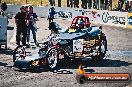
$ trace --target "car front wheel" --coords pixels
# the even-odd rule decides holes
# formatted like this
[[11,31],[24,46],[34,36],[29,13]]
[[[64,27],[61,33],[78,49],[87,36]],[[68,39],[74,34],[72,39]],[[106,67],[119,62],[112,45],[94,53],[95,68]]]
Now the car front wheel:
[[48,66],[50,69],[54,69],[57,68],[58,62],[58,53],[56,49],[51,49],[48,54],[47,63],[48,61]]

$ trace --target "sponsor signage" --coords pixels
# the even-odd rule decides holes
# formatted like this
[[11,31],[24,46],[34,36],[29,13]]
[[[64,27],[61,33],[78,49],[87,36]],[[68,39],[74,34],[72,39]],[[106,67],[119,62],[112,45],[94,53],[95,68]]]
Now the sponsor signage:
[[128,13],[128,17],[127,21],[128,23],[127,24],[127,28],[128,28],[132,29],[132,13]]

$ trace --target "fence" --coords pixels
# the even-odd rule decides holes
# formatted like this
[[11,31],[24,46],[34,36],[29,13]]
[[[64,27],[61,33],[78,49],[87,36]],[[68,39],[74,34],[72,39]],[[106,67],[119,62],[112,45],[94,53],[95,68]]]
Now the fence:
[[[124,12],[115,11],[101,10],[96,10],[86,9],[78,8],[74,8],[70,9],[72,8],[62,7],[55,7],[56,11],[65,11],[72,12],[72,18],[74,18],[76,16],[81,15],[88,16],[90,20],[90,22],[94,23],[98,23],[112,26],[123,27],[125,28],[129,27],[127,28],[132,28],[131,25],[132,27],[132,13]],[[43,17],[47,17],[48,11],[48,9],[51,7],[42,7],[36,6],[35,5],[34,10],[38,15],[38,16]],[[19,10],[20,6],[18,5],[9,5],[7,11],[9,13],[11,13],[16,14]]]

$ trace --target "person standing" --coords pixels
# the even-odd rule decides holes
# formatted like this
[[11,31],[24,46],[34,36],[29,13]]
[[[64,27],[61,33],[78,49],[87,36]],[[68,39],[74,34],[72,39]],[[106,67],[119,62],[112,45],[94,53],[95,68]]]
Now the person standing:
[[50,4],[50,6],[55,6],[55,0],[49,0]]
[[125,10],[128,11],[129,4],[128,0],[125,0]]
[[109,10],[112,10],[112,0],[109,0],[109,4],[110,8]]
[[7,9],[7,4],[5,2],[1,4],[1,10],[4,11]]
[[34,42],[37,46],[36,33],[37,29],[36,24],[37,19],[38,21],[37,17],[39,16],[35,15],[37,14],[33,12],[33,7],[31,6],[29,7],[29,11],[27,15],[27,23],[28,29],[27,33],[28,31],[27,40],[29,46],[30,35],[30,31],[31,29],[33,36]]
[[105,0],[105,10],[108,10],[108,0]]
[[1,15],[3,15],[4,17],[5,13],[4,13],[7,8],[7,4],[5,2],[1,4]]
[[69,5],[70,0],[67,0],[67,7],[70,7],[70,3]]
[[61,7],[61,0],[58,0],[58,7]]
[[99,0],[96,0],[97,6],[96,7],[98,8],[95,8],[99,10],[100,6],[99,5]]
[[82,8],[85,8],[85,0],[81,0],[82,4],[81,3]]
[[49,25],[52,21],[53,23],[54,15],[56,14],[54,6],[53,8],[52,6],[49,10],[48,15]]
[[20,9],[20,12],[17,13],[15,17],[15,21],[17,29],[16,34],[16,43],[19,47],[20,45],[21,37],[21,33],[23,35],[22,38],[22,45],[26,46],[26,40],[27,32],[26,19],[26,14],[24,6],[23,5]]
[[91,9],[92,5],[92,0],[88,0],[88,8]]
[[70,0],[70,6],[72,9],[74,2],[74,0]]
[[74,1],[75,7],[79,8],[79,0],[76,0]]
[[121,6],[120,10],[122,10],[124,2],[124,0],[121,1]]

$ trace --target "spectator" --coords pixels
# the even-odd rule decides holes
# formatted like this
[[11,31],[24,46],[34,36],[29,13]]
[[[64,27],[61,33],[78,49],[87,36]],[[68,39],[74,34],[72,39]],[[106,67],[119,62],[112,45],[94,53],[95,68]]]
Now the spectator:
[[28,13],[29,11],[28,10],[28,6],[25,6],[25,12]]
[[108,0],[105,0],[105,10],[108,10]]
[[5,16],[3,15],[5,15],[4,12],[7,8],[7,6],[5,2],[3,4],[2,2],[1,9],[1,13],[0,11],[1,15]]
[[96,9],[100,10],[99,9],[99,0],[96,0],[96,6],[97,4]]
[[37,17],[39,16],[35,15],[37,14],[33,12],[33,7],[31,5],[29,8],[29,13],[27,15],[27,21],[28,29],[27,33],[28,31],[27,40],[29,46],[30,35],[30,31],[31,29],[33,36],[34,42],[37,46],[36,33],[37,29],[36,24],[37,19],[38,21]]
[[70,7],[70,3],[69,5],[70,0],[67,0],[67,7]]
[[125,3],[125,10],[128,11],[129,4],[128,0],[126,0]]
[[61,0],[58,0],[58,7],[61,7]]
[[109,10],[112,10],[112,0],[109,0],[109,4],[110,8]]
[[95,10],[96,6],[95,7],[96,3],[95,0],[93,0],[93,7]]
[[55,0],[49,0],[50,4],[50,6],[55,6]]
[[82,8],[86,9],[87,7],[87,0],[81,0],[82,2]]
[[7,8],[7,6],[5,2],[3,4],[2,2],[1,9],[3,11],[5,11]]
[[104,0],[101,0],[100,3],[100,9],[103,10],[104,10]]
[[87,6],[88,1],[86,0],[84,2],[84,8],[87,9],[88,5]]
[[131,12],[132,12],[132,1],[129,1],[128,11]]
[[92,5],[92,0],[88,0],[88,8],[91,9]]
[[93,8],[95,9],[99,9],[99,1],[97,0],[93,0]]
[[74,1],[75,7],[79,8],[79,0],[76,0]]
[[55,13],[55,8],[53,7],[52,6],[49,10],[48,16],[49,24],[52,22],[53,22],[54,16],[56,12]]
[[124,0],[119,0],[118,3],[118,10],[120,10],[121,12],[124,2]]
[[70,0],[70,7],[72,8],[74,4],[74,0]]
[[23,6],[20,8],[20,12],[17,13],[15,17],[15,22],[17,27],[16,36],[16,43],[19,47],[20,43],[20,40],[21,42],[20,37],[21,33],[23,35],[22,40],[22,45],[26,46],[26,38],[27,32],[26,19],[26,15],[25,8]]

